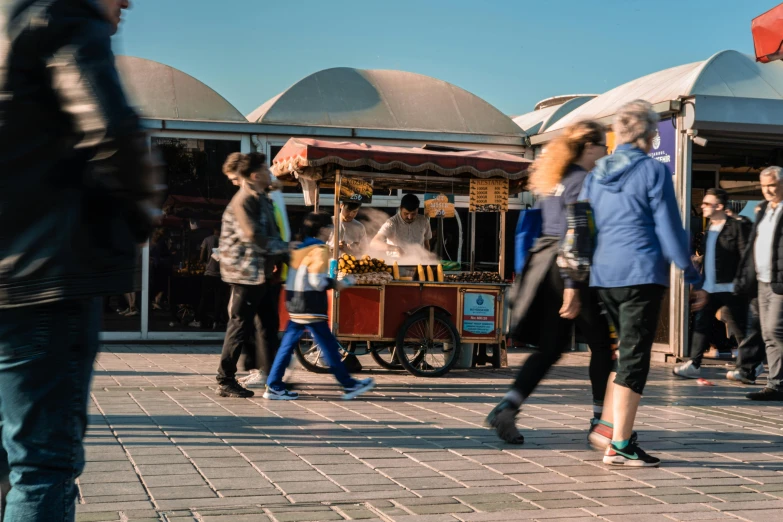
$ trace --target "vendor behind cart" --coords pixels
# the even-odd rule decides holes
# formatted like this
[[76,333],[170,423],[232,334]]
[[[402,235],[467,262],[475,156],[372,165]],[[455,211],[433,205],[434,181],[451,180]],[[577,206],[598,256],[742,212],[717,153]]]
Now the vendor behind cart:
[[422,247],[427,251],[431,250],[430,243],[432,235],[429,218],[419,214],[420,199],[414,194],[406,194],[402,199],[397,214],[387,220],[379,230],[372,242],[372,246],[377,249],[396,252],[401,255],[405,254],[405,249],[411,246]]
[[[340,253],[345,253],[353,255],[359,255],[363,253],[363,249],[367,240],[365,227],[362,223],[355,219],[361,207],[361,203],[353,202],[340,202],[340,220],[339,247]],[[334,232],[332,232],[327,243],[332,250],[334,249]]]

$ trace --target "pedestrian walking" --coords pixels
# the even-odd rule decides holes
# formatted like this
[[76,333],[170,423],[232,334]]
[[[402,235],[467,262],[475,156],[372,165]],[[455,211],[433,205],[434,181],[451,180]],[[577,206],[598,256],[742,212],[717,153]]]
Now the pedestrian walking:
[[[609,324],[601,310],[596,290],[570,279],[557,265],[556,257],[567,228],[566,205],[576,202],[586,176],[598,159],[606,155],[605,129],[599,123],[587,121],[575,124],[566,129],[563,134],[548,145],[544,154],[535,162],[529,181],[531,188],[537,196],[536,208],[541,209],[542,221],[541,236],[529,251],[529,259],[518,283],[521,293],[511,305],[515,331],[527,333],[526,340],[537,343],[537,349],[524,361],[510,390],[487,417],[487,423],[494,428],[501,439],[511,444],[522,444],[525,439],[516,426],[516,417],[523,402],[534,390],[549,370],[569,347],[574,323],[587,340],[591,353],[589,373],[592,387],[594,420],[591,425],[591,433],[597,429],[602,412],[609,378],[614,369]],[[607,423],[593,438],[600,444],[601,432],[609,429],[603,448],[611,441],[611,423]],[[530,332],[538,332],[538,340],[529,339]]]
[[[264,343],[259,337],[264,331],[263,319],[270,300],[271,285],[266,284],[273,275],[275,267],[286,254],[288,245],[281,237],[275,221],[274,208],[266,192],[273,182],[264,154],[251,153],[236,158],[236,172],[241,181],[240,188],[227,207],[223,215],[220,243],[220,267],[222,280],[231,285],[231,294],[229,302],[229,320],[217,375],[218,395],[226,397],[252,397],[253,392],[241,386],[236,379],[237,363],[251,336],[256,336],[256,347],[264,346],[266,358],[271,362],[276,343]],[[274,328],[275,340],[277,336],[277,326],[267,325]]]
[[17,0],[2,2],[0,48],[0,280],[0,424],[3,428],[0,455],[1,518],[6,521],[47,522],[75,520],[76,480],[85,466],[83,442],[88,420],[87,404],[102,319],[102,297],[139,291],[136,273],[139,244],[146,242],[158,212],[158,172],[152,168],[146,136],[122,89],[111,47],[111,35],[115,33],[128,0]]
[[758,297],[753,297],[749,304],[747,326],[744,338],[737,348],[736,368],[727,372],[726,379],[750,385],[756,384],[757,379],[765,372],[765,346],[760,323]]
[[736,290],[751,297],[758,296],[759,318],[769,369],[769,373],[766,386],[762,391],[749,393],[747,399],[762,401],[783,401],[783,389],[781,383],[783,379],[783,241],[781,241],[781,201],[783,201],[783,167],[772,166],[763,170],[760,175],[761,188],[765,199],[758,207],[755,221],[750,237],[750,244],[744,255],[741,268],[735,281]]
[[701,365],[704,354],[709,346],[709,339],[716,313],[723,307],[727,307],[729,314],[724,313],[722,318],[728,326],[729,332],[740,344],[744,337],[748,312],[747,299],[743,296],[735,295],[733,282],[747,245],[747,233],[740,221],[729,217],[725,211],[728,203],[728,195],[725,190],[712,188],[707,190],[702,203],[703,216],[710,220],[707,232],[703,237],[702,248],[703,255],[701,264],[703,281],[702,289],[708,294],[708,299],[704,307],[696,313],[690,354],[691,360],[675,367],[672,373],[683,378],[697,379],[702,377]]
[[[258,316],[264,344],[259,348],[258,343],[252,342],[246,343],[243,351],[244,357],[243,368],[250,373],[238,381],[246,388],[263,388],[280,344],[280,320],[279,311],[281,304],[281,295],[284,282],[287,276],[286,256],[277,256],[274,261],[274,267],[266,282],[268,298],[263,301]],[[290,241],[291,235],[283,194],[275,178],[266,193],[272,205],[275,218],[275,223],[282,239],[286,243]],[[250,339],[255,340],[252,335]]]
[[[279,346],[279,309],[282,284],[286,277],[287,268],[283,260],[276,260],[272,275],[265,282],[268,298],[263,300],[258,319],[251,325],[252,329],[243,345],[239,364],[248,374],[238,379],[239,384],[247,388],[265,387],[266,379]],[[275,178],[266,193],[273,207],[275,222],[283,242],[290,242],[291,234],[284,199]],[[240,153],[231,153],[223,164],[223,172],[236,187],[242,183],[237,173],[238,163],[244,155]],[[256,341],[256,330],[260,330],[263,343],[259,345]]]
[[286,304],[290,319],[283,336],[282,342],[267,380],[266,391],[262,397],[272,400],[294,400],[298,398],[298,393],[286,389],[283,379],[285,370],[289,366],[293,352],[305,330],[309,332],[321,351],[333,375],[344,388],[343,399],[352,399],[374,388],[376,382],[371,378],[358,380],[351,377],[340,357],[339,344],[328,326],[328,289],[339,289],[350,285],[350,281],[339,282],[329,277],[330,249],[326,243],[331,232],[331,217],[325,214],[312,213],[304,218],[302,233],[303,240],[291,252],[286,288]]
[[[597,288],[619,337],[618,367],[613,389],[613,435],[604,457],[604,464],[653,467],[660,465],[660,460],[644,452],[632,438],[633,425],[650,368],[651,352],[663,296],[669,281],[671,261],[684,270],[686,283],[698,286],[701,279],[690,258],[688,233],[683,227],[675,196],[671,173],[665,165],[647,156],[657,132],[658,116],[648,102],[639,100],[621,106],[614,119],[613,128],[618,146],[612,155],[598,160],[595,168],[586,179],[580,200],[591,201],[596,227],[596,245],[591,268],[590,286]],[[707,294],[697,289],[694,293],[694,309],[701,309]]]

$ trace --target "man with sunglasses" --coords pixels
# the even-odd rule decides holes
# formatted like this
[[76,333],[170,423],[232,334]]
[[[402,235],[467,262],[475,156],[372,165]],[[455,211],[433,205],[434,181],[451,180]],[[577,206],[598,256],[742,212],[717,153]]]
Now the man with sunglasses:
[[704,353],[709,346],[709,336],[717,311],[723,307],[727,307],[729,312],[726,322],[729,329],[729,336],[733,335],[739,344],[745,335],[748,307],[746,298],[734,294],[734,279],[747,244],[747,230],[740,221],[729,217],[726,212],[728,197],[727,192],[717,187],[707,190],[702,203],[703,216],[709,220],[709,227],[703,237],[702,250],[702,274],[704,281],[703,289],[710,295],[707,304],[696,314],[691,349],[691,360],[673,368],[674,374],[683,378],[696,379],[702,377],[701,366]]

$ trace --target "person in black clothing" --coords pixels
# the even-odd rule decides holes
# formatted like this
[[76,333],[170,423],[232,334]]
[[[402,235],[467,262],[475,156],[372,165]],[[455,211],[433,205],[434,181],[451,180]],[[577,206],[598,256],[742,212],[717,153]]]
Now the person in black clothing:
[[703,289],[710,295],[707,304],[696,313],[691,350],[691,360],[672,369],[675,375],[685,378],[701,378],[701,365],[704,353],[709,345],[708,337],[713,328],[716,312],[725,306],[729,312],[725,318],[729,331],[739,342],[744,336],[748,313],[747,300],[743,297],[735,295],[733,281],[738,269],[741,258],[747,246],[747,231],[740,221],[729,217],[725,211],[728,201],[728,195],[723,189],[708,189],[702,201],[703,216],[710,220],[708,229],[704,236],[702,246],[702,275],[704,280]]
[[150,243],[150,294],[153,298],[152,304],[152,308],[156,310],[161,310],[163,306],[163,297],[167,297],[169,280],[172,270],[173,262],[173,258],[166,235],[166,231],[162,228],[154,231]]
[[76,483],[85,465],[83,443],[88,421],[88,405],[94,361],[99,347],[102,295],[120,295],[138,290],[137,259],[139,244],[145,242],[158,216],[159,172],[154,168],[140,121],[123,92],[111,47],[111,35],[115,33],[128,0],[5,0],[0,9],[0,243],[0,423],[3,432],[0,453],[0,518],[6,521],[46,522],[75,520]]
[[[594,417],[600,418],[610,376],[614,367],[612,346],[608,321],[602,313],[596,291],[565,277],[555,263],[558,247],[566,232],[566,205],[576,201],[588,172],[595,164],[596,160],[606,155],[605,130],[600,124],[593,122],[582,122],[571,126],[563,134],[548,145],[544,153],[535,163],[529,182],[533,191],[539,196],[536,205],[542,212],[542,235],[530,250],[529,259],[519,279],[520,295],[511,303],[515,337],[523,337],[526,342],[539,346],[524,362],[511,389],[487,417],[487,423],[496,430],[499,437],[508,443],[521,444],[524,440],[516,426],[515,419],[521,405],[569,346],[574,322],[587,341],[592,353],[589,372],[593,391]],[[604,447],[611,441],[611,426],[600,425],[609,430],[608,437],[601,437],[597,444]],[[599,425],[597,420],[591,424],[591,433]]]
[[783,273],[783,223],[780,219],[783,199],[783,167],[771,166],[762,171],[760,175],[761,188],[765,201],[756,208],[756,217],[750,236],[749,245],[743,256],[741,266],[734,283],[736,292],[758,300],[759,319],[769,370],[766,387],[762,391],[749,393],[747,399],[762,401],[783,401]]
[[[755,384],[756,380],[764,373],[765,347],[761,331],[759,315],[758,299],[755,297],[750,300],[746,331],[745,335],[737,349],[736,368],[727,372],[726,378],[733,381],[741,382],[745,384]],[[746,232],[746,236],[749,237],[754,223],[745,216],[740,215],[727,208],[726,213],[729,217],[738,220]]]
[[205,270],[202,280],[202,286],[199,304],[194,321],[188,325],[197,329],[207,325],[207,309],[210,309],[212,320],[214,326],[221,321],[223,314],[222,308],[223,304],[224,285],[220,277],[219,253],[215,252],[219,246],[220,226],[215,226],[212,234],[204,239],[201,245],[200,262],[205,263]]

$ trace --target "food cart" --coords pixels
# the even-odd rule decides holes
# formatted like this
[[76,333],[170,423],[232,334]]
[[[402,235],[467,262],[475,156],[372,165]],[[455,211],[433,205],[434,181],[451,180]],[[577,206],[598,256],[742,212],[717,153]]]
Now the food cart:
[[[349,258],[336,249],[333,254],[341,270],[351,268],[361,274],[377,271],[387,275],[380,278],[361,278],[355,286],[331,293],[329,314],[332,330],[347,352],[358,355],[370,353],[381,366],[391,369],[404,369],[417,376],[440,377],[454,367],[466,346],[482,345],[492,348],[494,365],[499,366],[504,347],[504,302],[507,285],[504,271],[505,233],[505,213],[508,207],[508,195],[522,191],[530,160],[500,152],[370,146],[363,144],[291,138],[273,160],[273,172],[282,183],[300,183],[307,201],[317,207],[321,188],[334,188],[334,221],[339,222],[339,200],[361,200],[362,195],[345,189],[358,185],[353,180],[364,180],[374,191],[404,189],[410,191],[471,196],[470,271],[444,269],[444,264],[395,264],[393,258],[376,259],[369,256]],[[500,212],[500,256],[497,273],[478,273],[474,271],[475,211]],[[311,371],[327,371],[317,346],[305,338],[300,346],[296,357]],[[335,227],[334,245],[339,244],[340,227]],[[283,307],[281,317],[283,325],[288,318]],[[442,205],[445,199],[441,196],[436,202]]]

